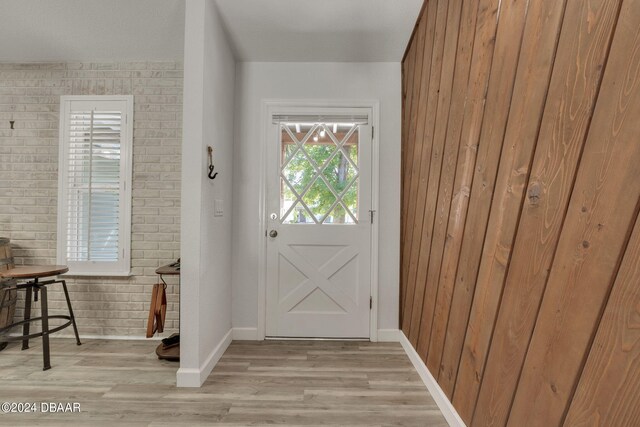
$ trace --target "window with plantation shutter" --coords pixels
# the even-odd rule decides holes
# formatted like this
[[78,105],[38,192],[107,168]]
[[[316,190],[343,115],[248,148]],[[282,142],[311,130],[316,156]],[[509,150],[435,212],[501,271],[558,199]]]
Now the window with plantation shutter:
[[71,275],[128,275],[130,268],[131,200],[132,117],[133,96],[62,96],[61,102],[59,181],[58,223],[58,262],[69,266]]

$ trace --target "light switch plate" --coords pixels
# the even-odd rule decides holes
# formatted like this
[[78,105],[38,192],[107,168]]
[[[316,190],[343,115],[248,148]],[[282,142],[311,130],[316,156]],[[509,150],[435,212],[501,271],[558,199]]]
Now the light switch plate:
[[223,206],[223,201],[219,199],[215,199],[214,202],[214,216],[219,217],[223,216],[224,211]]

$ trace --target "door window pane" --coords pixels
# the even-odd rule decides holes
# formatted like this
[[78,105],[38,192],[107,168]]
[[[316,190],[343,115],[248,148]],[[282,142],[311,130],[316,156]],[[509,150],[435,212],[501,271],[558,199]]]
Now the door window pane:
[[281,150],[280,163],[280,217],[283,223],[292,224],[356,224],[358,220],[358,183],[359,179],[358,156],[358,124],[343,123],[299,122],[299,123],[280,123]]

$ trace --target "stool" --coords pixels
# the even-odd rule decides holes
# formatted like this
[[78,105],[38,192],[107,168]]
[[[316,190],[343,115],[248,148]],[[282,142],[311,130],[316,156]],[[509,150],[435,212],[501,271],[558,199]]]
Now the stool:
[[[0,277],[16,279],[27,279],[25,283],[19,283],[11,288],[19,290],[24,289],[26,293],[24,315],[24,320],[10,324],[0,330],[0,334],[22,324],[23,332],[22,336],[3,338],[3,341],[22,341],[22,350],[29,349],[29,338],[42,337],[43,349],[43,370],[51,369],[50,360],[49,335],[72,325],[76,339],[77,345],[81,345],[77,328],[65,280],[52,279],[41,281],[40,279],[59,275],[67,272],[69,267],[57,265],[51,266],[28,266],[16,267],[0,272]],[[48,316],[47,285],[61,283],[63,288],[69,313],[69,315],[60,315]],[[31,318],[31,307],[32,293],[34,301],[38,301],[39,291],[41,295],[41,317]],[[42,321],[42,332],[30,334],[30,324],[34,321]],[[49,319],[61,319],[69,321],[61,325],[49,330]]]

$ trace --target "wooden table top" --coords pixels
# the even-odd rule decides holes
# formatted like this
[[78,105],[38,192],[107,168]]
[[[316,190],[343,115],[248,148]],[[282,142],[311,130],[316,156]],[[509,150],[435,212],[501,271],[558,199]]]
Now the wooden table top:
[[0,271],[0,277],[11,278],[36,278],[54,276],[68,272],[68,267],[64,265],[43,265],[41,266],[20,266],[4,271]]

